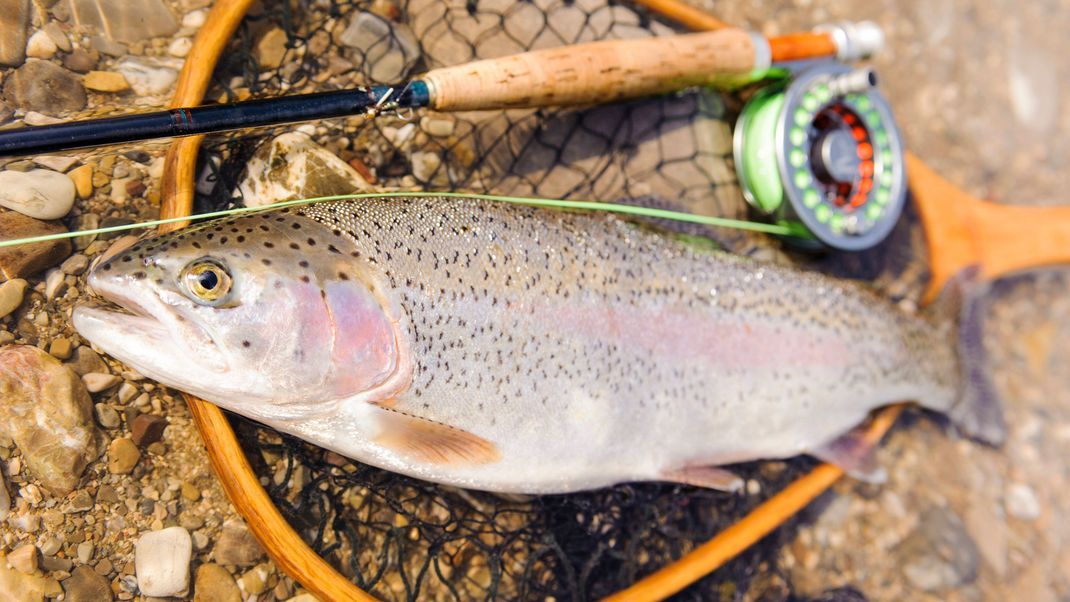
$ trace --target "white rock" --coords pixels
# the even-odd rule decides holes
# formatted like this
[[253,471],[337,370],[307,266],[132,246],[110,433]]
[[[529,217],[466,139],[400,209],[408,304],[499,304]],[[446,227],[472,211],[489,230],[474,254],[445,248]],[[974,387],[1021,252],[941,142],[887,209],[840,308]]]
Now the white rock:
[[168,53],[172,56],[181,58],[187,56],[192,47],[192,42],[191,38],[185,37],[180,37],[174,39],[168,48]]
[[46,115],[36,111],[28,111],[23,118],[23,122],[27,125],[35,126],[57,124],[65,121],[62,119]]
[[1033,489],[1024,483],[1015,483],[1010,486],[1006,493],[1004,502],[1009,515],[1022,520],[1034,520],[1040,517],[1041,509],[1040,504]]
[[43,59],[49,59],[53,57],[58,50],[57,45],[45,31],[39,30],[30,37],[27,43],[26,53],[28,57]]
[[45,295],[47,300],[51,301],[66,290],[67,286],[64,273],[59,268],[53,268],[47,272],[45,280]]
[[445,169],[442,168],[442,159],[438,154],[430,152],[416,152],[412,154],[412,175],[421,182],[428,183],[441,181],[445,175]]
[[192,551],[192,542],[188,531],[181,527],[171,527],[162,530],[143,534],[135,544],[135,569],[139,590],[142,595],[155,597],[184,596],[189,584],[189,567]]
[[[239,187],[246,206],[257,207],[291,199],[338,195],[372,190],[370,186],[355,169],[326,149],[318,145],[307,134],[293,132],[283,134],[260,146],[249,161]],[[277,169],[274,165],[284,165],[286,169]]]
[[195,28],[200,28],[206,21],[208,10],[206,9],[198,9],[200,10],[195,10],[188,13],[184,16],[181,22],[182,27]]
[[66,172],[80,159],[76,156],[50,155],[41,155],[33,158],[34,163],[43,167],[59,172]]
[[82,375],[82,379],[87,389],[91,393],[96,393],[110,388],[118,384],[121,380],[120,376],[104,373],[93,372]]
[[36,169],[25,172],[9,171],[0,172],[0,205],[37,219],[48,220],[61,218],[69,212],[73,204],[76,192],[74,182],[64,174],[48,170]]
[[177,79],[182,60],[170,59],[125,58],[116,66],[115,70],[123,74],[135,92],[141,96],[148,96],[161,95],[168,92]]

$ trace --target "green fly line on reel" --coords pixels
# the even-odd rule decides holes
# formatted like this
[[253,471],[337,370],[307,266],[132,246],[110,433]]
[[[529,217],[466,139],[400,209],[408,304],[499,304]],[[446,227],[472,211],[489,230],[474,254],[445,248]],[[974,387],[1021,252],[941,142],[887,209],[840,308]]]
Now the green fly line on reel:
[[858,251],[874,247],[887,237],[901,215],[907,192],[902,143],[889,106],[877,89],[874,71],[827,62],[803,70],[790,81],[775,83],[757,93],[743,109],[734,131],[734,154],[737,172],[745,198],[754,210],[771,222],[789,227],[810,241],[804,245],[814,248],[824,245],[840,250]]

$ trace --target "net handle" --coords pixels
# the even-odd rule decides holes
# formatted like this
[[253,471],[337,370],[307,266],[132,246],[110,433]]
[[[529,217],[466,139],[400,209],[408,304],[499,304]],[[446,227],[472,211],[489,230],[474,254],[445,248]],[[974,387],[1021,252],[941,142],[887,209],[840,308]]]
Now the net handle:
[[[229,500],[277,566],[322,600],[372,601],[376,600],[346,579],[310,548],[285,520],[261,485],[223,412],[216,406],[191,395],[183,393],[212,465]],[[201,103],[218,59],[243,17],[255,0],[217,0],[198,34],[180,75],[171,106],[192,106]],[[178,139],[169,147],[161,180],[162,192],[161,218],[187,217],[191,213],[194,188],[194,172],[197,155],[203,136]],[[162,225],[161,232],[183,227],[183,223]]]
[[454,111],[593,104],[610,102],[669,92],[694,85],[716,85],[728,78],[735,80],[769,67],[769,43],[763,38],[740,29],[729,28],[710,32],[641,39],[609,40],[539,50],[432,70],[422,78],[430,87],[432,108],[442,111]]

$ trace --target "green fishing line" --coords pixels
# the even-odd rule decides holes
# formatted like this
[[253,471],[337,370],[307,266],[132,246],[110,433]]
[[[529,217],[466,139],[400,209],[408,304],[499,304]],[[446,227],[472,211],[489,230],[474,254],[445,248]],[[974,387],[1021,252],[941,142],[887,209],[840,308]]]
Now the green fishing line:
[[795,233],[790,227],[725,218],[721,218],[646,207],[609,203],[502,196],[446,192],[435,193],[419,192],[394,192],[390,193],[369,193],[338,195],[285,201],[262,207],[243,207],[187,216],[85,230],[6,240],[0,240],[0,248],[88,235],[120,232],[179,222],[217,218],[236,214],[256,212],[320,202],[379,197],[437,197],[474,198],[509,203],[565,209],[603,211],[652,218],[665,219],[711,226],[739,229],[791,237]]

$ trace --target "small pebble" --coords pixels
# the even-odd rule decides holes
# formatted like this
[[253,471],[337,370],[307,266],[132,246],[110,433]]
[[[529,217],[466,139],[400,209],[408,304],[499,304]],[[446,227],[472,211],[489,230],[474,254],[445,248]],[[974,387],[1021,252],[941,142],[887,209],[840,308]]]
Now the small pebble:
[[128,438],[118,438],[113,441],[109,447],[108,454],[108,471],[114,474],[129,474],[133,469],[140,458],[140,452],[137,446]]
[[164,417],[152,414],[143,414],[135,418],[131,427],[131,437],[133,442],[140,447],[145,447],[159,441],[162,437],[164,430],[168,423]]
[[270,572],[270,568],[268,564],[262,563],[249,570],[238,579],[238,583],[242,590],[248,595],[258,595],[264,593],[268,588],[268,579]]
[[21,305],[27,285],[27,281],[21,278],[17,278],[0,284],[0,318],[9,315]]
[[58,359],[65,360],[71,356],[72,350],[72,344],[70,340],[63,337],[52,339],[48,350],[49,354]]
[[168,47],[168,53],[172,56],[181,58],[187,56],[192,48],[192,39],[185,37],[181,37],[174,39]]
[[120,417],[117,411],[113,408],[104,404],[96,404],[94,407],[94,412],[98,423],[103,427],[109,429],[117,428],[120,424]]
[[88,257],[79,253],[73,255],[60,264],[60,269],[64,274],[73,275],[81,275],[88,268],[89,262]]
[[94,500],[86,490],[82,489],[75,492],[71,498],[70,511],[76,513],[81,512],[85,512],[92,509],[94,505]]
[[57,53],[58,47],[51,37],[44,30],[39,30],[30,37],[27,44],[26,53],[28,57],[42,59],[50,59]]
[[67,286],[64,273],[58,269],[52,269],[47,272],[45,279],[45,298],[50,301],[61,295],[66,290]]
[[[110,584],[105,575],[86,566],[80,566],[75,568],[70,578],[62,582],[65,596],[63,602],[95,602],[112,600],[113,594]],[[107,561],[101,561],[98,565]]]
[[83,83],[87,89],[103,92],[121,92],[130,89],[130,84],[122,73],[102,71],[91,71],[84,76]]
[[74,183],[78,197],[82,199],[87,199],[93,194],[93,166],[88,164],[77,167],[66,173]]
[[207,563],[197,568],[195,580],[195,602],[241,602],[242,598],[241,592],[232,575],[222,566],[212,563]]
[[117,396],[118,401],[122,404],[125,404],[133,398],[138,392],[136,387],[132,384],[128,382],[123,382],[118,391]]
[[184,499],[191,501],[197,501],[201,498],[201,493],[199,489],[191,483],[184,481],[181,484],[181,494]]
[[82,378],[89,392],[94,393],[103,391],[113,387],[121,382],[121,378],[116,375],[98,372],[93,372],[82,375]]
[[7,561],[10,566],[20,572],[27,574],[33,574],[38,568],[38,549],[32,544],[25,544],[10,552],[7,556]]
[[1040,517],[1041,511],[1040,504],[1033,489],[1024,483],[1014,483],[1008,489],[1004,500],[1007,511],[1009,515],[1022,520],[1035,520]]
[[81,564],[88,564],[92,559],[94,551],[94,546],[92,542],[83,542],[77,545],[77,558]]

